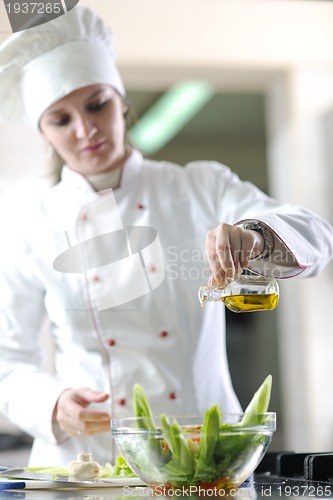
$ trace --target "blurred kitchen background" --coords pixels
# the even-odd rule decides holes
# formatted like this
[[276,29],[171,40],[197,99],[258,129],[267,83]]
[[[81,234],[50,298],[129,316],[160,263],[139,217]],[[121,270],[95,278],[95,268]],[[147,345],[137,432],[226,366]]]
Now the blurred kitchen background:
[[[106,20],[114,31],[119,67],[128,92],[128,98],[138,119],[146,117],[177,89],[186,92],[193,82],[202,86],[199,97],[193,96],[189,106],[192,113],[184,109],[178,118],[188,117],[173,137],[170,127],[153,150],[145,152],[148,157],[173,161],[181,164],[198,159],[217,160],[227,165],[243,179],[253,182],[270,195],[281,200],[301,204],[315,211],[333,223],[333,1],[275,0],[81,0],[80,4],[90,6]],[[278,412],[278,428],[271,450],[314,451],[333,451],[333,392],[331,388],[333,377],[333,337],[332,332],[333,266],[329,265],[320,277],[307,280],[297,279],[280,283],[281,295],[279,307],[273,312],[239,315],[227,312],[229,365],[237,393],[244,407],[267,373],[273,374],[273,392],[271,410]],[[38,134],[28,127],[0,124],[0,196],[2,221],[8,220],[11,210],[24,210],[24,191],[46,189],[45,166],[45,148]],[[0,416],[0,460],[12,463],[25,460],[31,441]],[[4,40],[9,34],[5,13],[0,5],[0,39]],[[44,361],[47,367],[52,365],[52,348]],[[48,343],[47,332],[43,332],[40,342]]]

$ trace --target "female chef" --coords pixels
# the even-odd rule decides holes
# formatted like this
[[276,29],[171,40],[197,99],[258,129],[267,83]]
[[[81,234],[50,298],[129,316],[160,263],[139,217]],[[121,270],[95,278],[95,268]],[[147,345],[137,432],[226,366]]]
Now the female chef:
[[[1,338],[0,399],[1,411],[15,424],[34,437],[30,465],[64,465],[80,452],[93,452],[94,458],[103,464],[113,459],[109,418],[133,415],[132,387],[137,382],[144,386],[155,413],[183,414],[203,413],[211,404],[219,404],[225,412],[240,411],[240,406],[232,387],[225,350],[223,307],[207,307],[202,312],[197,299],[198,286],[209,279],[223,284],[248,267],[255,266],[258,272],[283,278],[317,275],[333,256],[333,231],[331,226],[319,217],[300,207],[282,204],[268,197],[251,184],[242,182],[225,166],[209,161],[194,162],[182,167],[166,162],[149,161],[124,142],[127,105],[124,87],[116,66],[111,32],[93,12],[83,7],[75,7],[70,12],[44,25],[23,31],[9,38],[0,48],[0,82],[1,118],[8,121],[28,118],[63,161],[61,180],[23,211],[15,228],[15,239],[6,238],[10,250],[1,263],[1,297],[0,332]],[[46,373],[40,368],[37,340],[42,320],[47,314],[55,347],[55,373]]]

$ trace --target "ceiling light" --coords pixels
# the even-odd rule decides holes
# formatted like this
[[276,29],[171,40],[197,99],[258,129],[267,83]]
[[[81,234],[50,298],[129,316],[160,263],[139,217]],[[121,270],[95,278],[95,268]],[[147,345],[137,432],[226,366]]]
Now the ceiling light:
[[205,105],[210,99],[214,92],[210,85],[199,81],[191,81],[179,84],[173,86],[165,93],[143,114],[132,128],[130,132],[132,143],[144,153],[150,154],[154,153],[160,149],[172,139]]

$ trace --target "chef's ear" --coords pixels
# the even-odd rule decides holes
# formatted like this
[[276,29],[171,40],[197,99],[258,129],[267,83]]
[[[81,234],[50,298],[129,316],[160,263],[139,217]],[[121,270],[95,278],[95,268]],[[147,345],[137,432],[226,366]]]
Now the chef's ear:
[[49,178],[51,186],[56,184],[60,181],[61,175],[61,171],[64,165],[64,161],[62,158],[54,148],[48,141],[46,144],[46,157],[47,163],[46,168],[45,177]]
[[134,108],[128,99],[124,97],[123,99],[124,103],[124,111],[123,115],[125,120],[126,126],[126,130],[129,131],[135,124],[138,121],[138,117]]
[[128,99],[125,97],[123,97],[122,100],[122,105],[123,115],[126,121],[129,111],[130,105]]

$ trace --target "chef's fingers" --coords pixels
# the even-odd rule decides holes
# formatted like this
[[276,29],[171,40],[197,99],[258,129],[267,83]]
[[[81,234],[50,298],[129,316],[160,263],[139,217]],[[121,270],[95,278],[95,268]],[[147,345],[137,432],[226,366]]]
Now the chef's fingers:
[[208,281],[208,286],[209,286],[212,287],[210,286],[217,287],[218,285],[218,283],[215,278],[213,274],[212,274]]
[[96,415],[82,416],[78,419],[68,415],[60,420],[59,424],[62,430],[66,432],[69,435],[73,437],[85,435],[91,435],[104,432],[110,432],[110,420],[111,420],[109,415],[101,415],[94,414]]
[[222,224],[208,232],[206,238],[206,251],[208,262],[215,280],[219,284],[224,284],[228,278],[232,277],[234,273],[232,260],[232,256],[230,251],[229,236],[225,224]]
[[75,408],[72,414],[67,416],[66,423],[71,427],[75,429],[74,435],[78,434],[81,435],[90,435],[102,432],[110,431],[110,422],[111,418],[109,413],[105,412],[93,411],[81,408],[79,409]]
[[70,423],[64,423],[62,426],[62,430],[66,432],[69,436],[74,437],[90,436],[99,433],[110,432],[110,419],[108,422],[104,422],[92,423],[82,422],[75,424],[74,422]]
[[85,410],[83,410],[78,413],[76,418],[79,422],[88,423],[98,423],[109,422],[110,420],[110,414],[106,412],[91,411]]
[[223,285],[240,275],[244,269],[248,267],[250,259],[255,257],[262,251],[264,242],[262,236],[259,232],[245,229],[239,226],[235,226],[223,223],[218,226],[207,233],[206,240],[206,252],[208,261],[213,275],[209,283]]
[[90,397],[89,403],[86,397],[83,399],[82,394],[86,391],[85,389],[81,390],[68,391],[67,396],[64,400],[65,404],[63,406],[64,413],[69,417],[73,418],[77,421],[83,421],[87,420],[94,421],[101,421],[106,420],[110,418],[109,413],[105,412],[86,410],[87,406],[92,402],[94,402],[94,398]]
[[98,432],[104,432],[109,429],[110,419],[110,415],[106,412],[92,411],[86,409],[89,404],[93,402],[102,402],[108,399],[109,395],[98,391],[94,391],[90,389],[81,388],[79,389],[69,389],[64,391],[60,396],[57,402],[55,410],[55,418],[61,429],[71,436],[78,435],[78,431],[87,434],[92,434]]
[[62,410],[69,415],[77,417],[79,412],[84,408],[88,407],[92,403],[97,403],[106,401],[109,397],[109,394],[101,393],[90,389],[82,388],[77,389],[68,389],[63,392],[60,396],[57,403],[58,411]]
[[238,227],[223,223],[207,233],[206,242],[206,250],[208,262],[212,271],[213,278],[218,284],[223,285],[234,278],[236,275],[241,274],[240,254],[242,249],[242,244],[241,233]]
[[107,419],[91,419],[91,417],[88,417],[88,420],[83,419],[78,422],[77,429],[79,435],[91,435],[104,432],[110,432],[110,415]]
[[216,246],[225,246],[228,250],[228,252],[222,252],[219,254],[221,266],[228,278],[234,278],[241,275],[242,271],[248,267],[250,259],[258,255],[262,249],[263,239],[260,233],[256,231],[245,229],[240,226],[235,226],[226,224],[221,224],[216,232],[217,238]]
[[239,227],[240,232],[242,241],[242,250],[240,254],[240,264],[243,269],[246,269],[249,265],[250,260],[258,256],[263,250],[264,242],[262,234],[257,231],[250,230]]
[[74,390],[74,396],[76,400],[78,403],[84,405],[82,406],[87,406],[91,403],[95,402],[97,403],[106,401],[110,396],[109,394],[94,390],[87,388],[80,388]]
[[229,236],[230,250],[233,262],[233,268],[234,272],[232,277],[235,278],[241,275],[243,269],[242,265],[243,259],[243,249],[242,232],[241,228],[233,226],[229,226],[228,231],[229,229]]
[[249,264],[250,260],[253,256],[254,245],[256,240],[253,235],[254,231],[248,230],[241,227],[237,227],[238,234],[241,241],[241,248],[238,255],[238,261],[239,267],[243,270],[247,268]]

